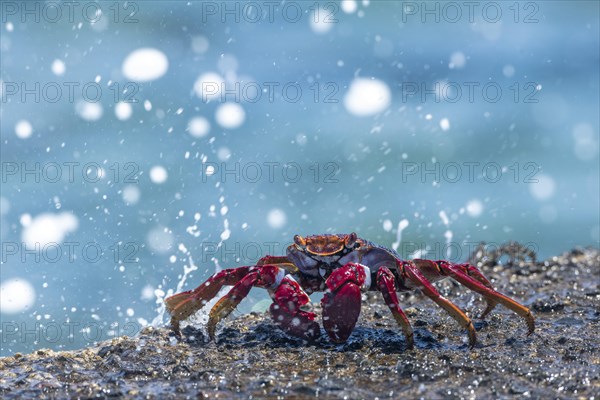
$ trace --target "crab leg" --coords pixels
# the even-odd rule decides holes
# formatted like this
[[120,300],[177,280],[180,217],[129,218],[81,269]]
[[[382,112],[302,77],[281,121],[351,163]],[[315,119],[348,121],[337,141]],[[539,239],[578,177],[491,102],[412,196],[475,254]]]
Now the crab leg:
[[476,340],[476,332],[471,321],[466,314],[450,301],[444,298],[437,290],[427,279],[413,262],[409,261],[406,261],[397,263],[404,276],[407,278],[423,291],[423,293],[436,303],[447,311],[462,327],[468,331],[469,343],[470,347],[474,347]]
[[[413,262],[420,271],[425,277],[428,280],[433,283],[447,277],[447,273],[443,271],[440,265],[440,261],[434,262],[430,260],[418,259],[414,259]],[[465,274],[467,274],[478,281],[482,284],[490,289],[494,290],[491,284],[476,267],[466,264],[456,265],[463,270]],[[484,297],[487,304],[486,308],[478,318],[483,318],[493,310],[497,303],[492,298]]]
[[179,323],[192,315],[204,306],[208,301],[216,296],[223,286],[233,285],[245,277],[254,267],[245,266],[237,268],[223,270],[215,274],[202,284],[195,289],[176,294],[165,299],[166,308],[171,315],[171,325],[174,331],[178,334],[180,333]]
[[301,307],[310,303],[310,298],[295,279],[291,275],[287,275],[276,289],[271,292],[271,296],[274,301],[271,305],[270,310],[273,318],[276,324],[290,335],[311,341],[314,340],[320,336],[320,328],[317,322],[314,321],[316,314],[302,310]]
[[350,335],[359,317],[361,305],[361,290],[368,290],[371,285],[371,277],[369,268],[363,265],[354,263],[347,263],[347,264],[333,271],[326,281],[327,290],[321,302],[323,310],[323,323],[324,327],[332,341],[339,343],[346,341]]
[[217,273],[212,276],[206,281],[195,289],[176,294],[165,299],[166,308],[172,316],[171,321],[171,326],[176,334],[180,335],[180,321],[184,320],[192,315],[203,307],[209,301],[216,296],[223,286],[227,286],[234,285],[246,276],[250,272],[256,270],[256,267],[264,265],[276,265],[289,271],[293,271],[297,269],[294,265],[287,257],[265,256],[260,259],[255,266],[245,266],[224,270]]
[[294,273],[298,271],[298,268],[290,261],[288,257],[284,256],[272,256],[268,255],[263,257],[257,262],[256,266],[269,265],[276,265],[281,268],[282,268],[291,273]]
[[535,330],[535,321],[529,309],[512,299],[499,293],[492,289],[485,286],[462,271],[463,267],[444,261],[437,261],[436,264],[440,267],[441,271],[445,273],[471,290],[483,295],[483,296],[503,305],[522,317],[526,320],[528,327],[528,336]]
[[[490,281],[484,276],[478,268],[472,265],[468,264],[459,264],[455,266],[465,270],[466,274],[475,279],[488,288],[495,291]],[[484,319],[495,307],[497,305],[496,301],[486,296],[484,296],[486,303],[486,309],[480,314],[479,319]]]
[[284,269],[282,269],[275,265],[263,265],[254,269],[233,286],[233,288],[223,297],[219,300],[211,310],[209,314],[209,319],[207,325],[208,334],[211,339],[215,339],[215,332],[217,323],[231,313],[237,306],[248,294],[253,286],[270,289],[274,289],[278,287],[282,281],[286,273]]
[[386,303],[390,309],[396,321],[403,331],[405,335],[408,344],[408,348],[414,348],[414,342],[413,331],[409,321],[406,315],[400,307],[396,291],[397,291],[394,274],[386,267],[381,267],[378,271],[376,281],[378,289],[382,294]]

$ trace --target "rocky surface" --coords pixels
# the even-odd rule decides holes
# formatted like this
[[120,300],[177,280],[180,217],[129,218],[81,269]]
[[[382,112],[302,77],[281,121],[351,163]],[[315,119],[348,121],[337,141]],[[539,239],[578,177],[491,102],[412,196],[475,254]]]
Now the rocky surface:
[[[592,398],[600,393],[600,252],[596,249],[578,249],[539,263],[528,257],[518,257],[499,265],[496,255],[477,254],[475,259],[499,291],[521,301],[533,310],[537,325],[535,333],[527,337],[524,321],[500,306],[484,321],[477,321],[478,343],[474,349],[467,348],[465,334],[451,318],[420,293],[401,295],[401,301],[415,329],[416,349],[406,351],[404,338],[377,293],[366,296],[358,326],[346,344],[334,345],[324,336],[316,343],[308,344],[281,333],[264,313],[233,317],[222,323],[218,343],[206,342],[203,331],[189,326],[184,329],[185,339],[179,342],[167,328],[148,328],[134,338],[120,337],[94,347],[72,352],[37,351],[28,355],[17,355],[0,359],[0,398],[78,398],[122,396],[144,398],[301,398],[317,396],[321,398],[507,398],[511,397],[550,398]],[[473,316],[484,304],[478,296],[447,280],[439,284],[440,291]]]

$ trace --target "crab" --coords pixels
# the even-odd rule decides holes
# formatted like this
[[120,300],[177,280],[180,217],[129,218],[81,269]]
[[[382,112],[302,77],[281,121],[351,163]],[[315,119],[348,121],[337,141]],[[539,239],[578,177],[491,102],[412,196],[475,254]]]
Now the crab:
[[446,278],[451,278],[484,297],[487,305],[479,318],[484,318],[500,303],[526,320],[529,335],[535,331],[535,319],[528,308],[495,290],[489,280],[473,265],[421,259],[404,260],[393,250],[358,237],[356,233],[344,234],[326,234],[303,237],[299,235],[294,235],[294,241],[287,249],[286,256],[264,256],[254,265],[223,270],[216,273],[195,289],[176,294],[165,299],[166,307],[171,316],[171,328],[180,336],[180,323],[201,309],[225,286],[234,286],[210,310],[207,326],[209,337],[214,340],[217,324],[235,309],[254,286],[266,289],[273,301],[270,307],[270,312],[276,325],[288,334],[312,342],[320,336],[321,332],[315,313],[311,311],[309,294],[316,292],[325,292],[321,302],[323,326],[329,337],[334,343],[343,343],[349,338],[357,322],[361,307],[362,291],[379,291],[397,323],[404,333],[408,348],[414,347],[414,336],[412,327],[398,300],[397,292],[405,292],[418,289],[447,312],[467,331],[470,348],[476,345],[476,331],[470,318],[456,305],[441,295],[432,284]]

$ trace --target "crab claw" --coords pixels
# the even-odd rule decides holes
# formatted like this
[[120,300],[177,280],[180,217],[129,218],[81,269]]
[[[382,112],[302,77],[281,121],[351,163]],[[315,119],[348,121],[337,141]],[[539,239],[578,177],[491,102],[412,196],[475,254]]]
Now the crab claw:
[[289,313],[278,305],[273,303],[270,308],[271,313],[278,326],[290,335],[304,339],[308,341],[313,341],[319,338],[320,330],[318,323],[314,321],[315,313],[300,311],[294,315]]
[[294,278],[288,275],[281,282],[272,295],[274,302],[270,308],[271,313],[276,324],[290,335],[310,341],[312,341],[319,337],[320,333],[320,328],[317,322],[314,321],[316,314],[302,310],[302,307],[310,303],[310,298]]
[[361,303],[361,290],[368,290],[371,284],[371,276],[369,268],[360,264],[353,263],[349,263],[333,271],[326,281],[327,290],[322,300],[323,316],[323,325],[332,341],[339,343],[345,342],[351,334],[358,319],[360,313]]

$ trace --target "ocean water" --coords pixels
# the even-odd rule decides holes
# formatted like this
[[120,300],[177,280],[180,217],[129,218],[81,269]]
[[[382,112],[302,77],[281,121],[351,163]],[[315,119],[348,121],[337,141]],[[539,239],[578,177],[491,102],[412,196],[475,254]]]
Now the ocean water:
[[[0,48],[2,176],[0,198],[2,257],[0,267],[1,355],[43,348],[75,349],[115,335],[134,334],[147,325],[164,323],[160,300],[169,293],[194,287],[217,270],[252,264],[265,254],[282,255],[295,234],[342,233],[354,231],[370,240],[396,249],[402,256],[463,261],[482,240],[491,247],[517,240],[546,258],[578,246],[599,246],[599,7],[597,2],[410,2],[345,1],[339,2],[153,2],[67,3],[2,3]],[[238,312],[264,308],[265,293],[257,289],[240,306]]]

